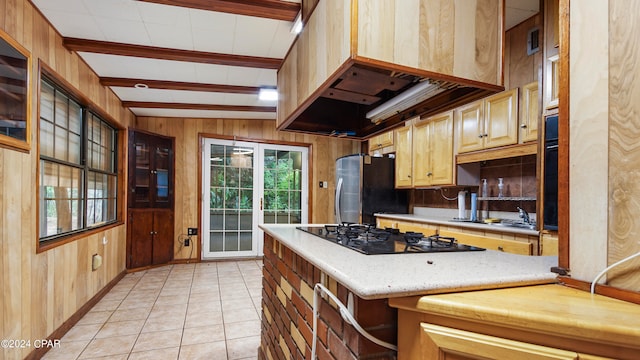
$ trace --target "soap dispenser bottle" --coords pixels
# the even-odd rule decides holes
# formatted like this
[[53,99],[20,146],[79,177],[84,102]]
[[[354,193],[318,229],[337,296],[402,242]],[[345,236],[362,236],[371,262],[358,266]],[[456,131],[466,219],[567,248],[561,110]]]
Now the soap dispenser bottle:
[[498,197],[501,198],[502,198],[504,194],[503,193],[504,184],[503,182],[503,178],[498,178]]

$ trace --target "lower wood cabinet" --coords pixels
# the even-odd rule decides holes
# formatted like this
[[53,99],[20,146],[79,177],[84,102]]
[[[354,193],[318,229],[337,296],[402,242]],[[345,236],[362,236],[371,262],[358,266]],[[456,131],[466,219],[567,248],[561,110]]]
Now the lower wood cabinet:
[[[465,232],[448,230],[441,228],[439,232],[440,236],[455,237],[459,243],[469,245],[475,246],[487,249],[501,251],[509,253],[524,255],[538,255],[538,237],[534,236],[515,234],[488,234],[482,231],[465,230]],[[506,238],[508,236],[511,238]]]
[[568,351],[517,341],[436,325],[421,322],[420,327],[421,359],[459,360],[466,359],[500,360],[507,359],[530,359],[543,360],[548,359],[565,360],[574,360],[579,358],[576,352]]
[[127,268],[137,268],[154,265],[165,264],[173,259],[173,242],[174,222],[172,210],[145,209],[135,210],[130,209],[128,215],[128,230],[127,243],[128,249]]
[[423,359],[457,360],[472,359],[478,360],[529,359],[537,360],[556,359],[602,360],[607,359],[636,360],[640,351],[640,327],[636,324],[640,314],[639,305],[556,284],[540,285],[388,299],[390,306],[398,309],[398,360]]

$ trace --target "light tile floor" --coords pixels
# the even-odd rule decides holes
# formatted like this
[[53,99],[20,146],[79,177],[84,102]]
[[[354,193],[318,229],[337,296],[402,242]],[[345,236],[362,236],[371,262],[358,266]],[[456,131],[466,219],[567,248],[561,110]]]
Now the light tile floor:
[[260,338],[262,260],[246,260],[172,265],[128,274],[62,338],[60,347],[52,349],[42,358],[48,360],[98,359],[105,360],[175,359],[184,360],[200,359],[215,360],[256,359]]

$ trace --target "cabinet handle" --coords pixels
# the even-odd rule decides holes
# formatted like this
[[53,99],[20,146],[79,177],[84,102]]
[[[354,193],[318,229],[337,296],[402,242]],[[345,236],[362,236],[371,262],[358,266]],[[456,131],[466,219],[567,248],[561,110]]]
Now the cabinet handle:
[[483,134],[479,134],[478,136],[479,138],[483,138],[485,136]]
[[411,178],[411,175],[407,175],[408,178]]
[[486,133],[482,136],[487,137],[488,137],[488,133]]
[[427,175],[428,176],[432,176],[432,172],[427,172],[426,176]]
[[521,124],[520,127],[524,129],[525,128],[528,126],[525,124]]
[[504,251],[503,247],[502,246],[498,246],[497,250],[498,249],[500,251]]

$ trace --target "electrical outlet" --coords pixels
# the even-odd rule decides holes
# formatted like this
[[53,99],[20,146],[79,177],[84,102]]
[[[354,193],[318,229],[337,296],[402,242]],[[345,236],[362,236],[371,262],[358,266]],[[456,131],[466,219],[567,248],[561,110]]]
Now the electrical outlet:
[[185,247],[190,246],[190,238],[189,240],[188,238],[184,240],[184,245]]
[[196,228],[188,228],[187,235],[191,236],[198,235],[198,229]]

